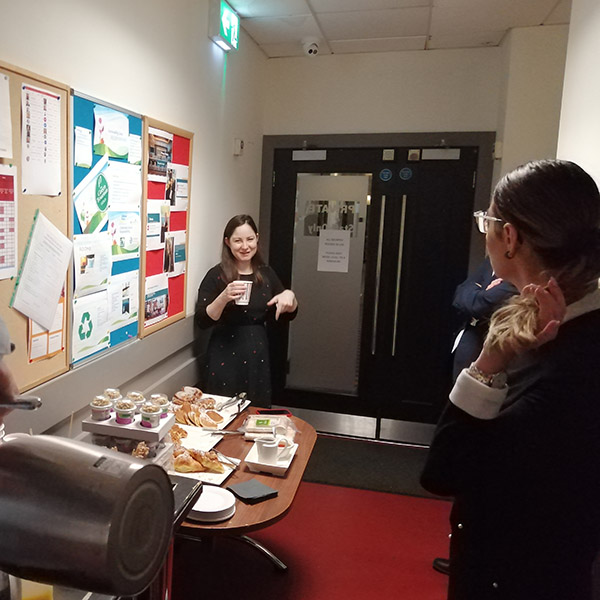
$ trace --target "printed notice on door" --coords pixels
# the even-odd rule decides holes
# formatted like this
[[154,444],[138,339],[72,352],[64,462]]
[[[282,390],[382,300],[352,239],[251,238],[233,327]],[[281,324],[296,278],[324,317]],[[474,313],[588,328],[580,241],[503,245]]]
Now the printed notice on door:
[[350,241],[351,230],[339,230],[321,229],[319,232],[319,246],[317,270],[325,272],[337,272],[348,273]]

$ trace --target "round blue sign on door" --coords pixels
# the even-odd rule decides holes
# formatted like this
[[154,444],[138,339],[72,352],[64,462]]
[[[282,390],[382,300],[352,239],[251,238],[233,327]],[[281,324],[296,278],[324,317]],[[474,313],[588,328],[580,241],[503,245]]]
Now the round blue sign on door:
[[379,174],[379,178],[383,181],[386,182],[392,179],[393,174],[391,170],[386,168],[387,169],[382,169]]
[[412,178],[413,172],[411,168],[406,167],[402,169],[401,169],[399,173],[400,178],[403,180],[408,180]]

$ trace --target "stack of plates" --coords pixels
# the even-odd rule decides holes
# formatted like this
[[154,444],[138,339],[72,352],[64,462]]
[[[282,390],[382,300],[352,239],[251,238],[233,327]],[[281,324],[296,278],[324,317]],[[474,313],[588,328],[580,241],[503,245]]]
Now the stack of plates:
[[228,490],[215,486],[204,484],[200,497],[190,511],[188,517],[189,519],[207,522],[216,522],[228,519],[235,513],[235,496]]

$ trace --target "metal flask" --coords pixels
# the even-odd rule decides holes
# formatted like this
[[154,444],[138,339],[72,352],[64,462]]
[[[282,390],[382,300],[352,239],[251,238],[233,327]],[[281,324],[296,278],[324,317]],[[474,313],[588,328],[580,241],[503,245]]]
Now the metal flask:
[[19,433],[6,436],[0,444],[0,569],[22,578],[110,595],[125,596],[138,594],[154,579],[165,558],[172,534],[174,507],[172,487],[166,472],[160,467],[108,449],[53,436],[41,435],[34,436]]

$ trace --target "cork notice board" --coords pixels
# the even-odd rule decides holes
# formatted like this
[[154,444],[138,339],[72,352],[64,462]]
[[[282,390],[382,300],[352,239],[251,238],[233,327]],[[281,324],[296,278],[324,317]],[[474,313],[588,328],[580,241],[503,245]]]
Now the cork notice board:
[[185,317],[186,309],[187,267],[191,178],[192,146],[193,134],[189,132],[150,118],[144,117],[144,135],[145,155],[143,175],[144,199],[144,215],[142,265],[140,283],[142,291],[140,325],[140,336],[145,336]]
[[[7,199],[11,196],[9,217],[14,223],[14,235],[11,235],[11,227],[3,227],[4,240],[0,241],[0,261],[16,259],[16,269],[20,266],[37,209],[65,235],[69,236],[68,183],[68,114],[69,88],[65,85],[0,62],[0,75],[4,92],[8,88],[12,137],[12,152],[9,157],[0,158],[0,165],[10,168],[10,177],[4,177],[1,198]],[[22,128],[27,127],[28,115],[22,112],[22,97],[28,88],[35,97],[47,97],[61,117],[53,121],[60,143],[55,146],[58,156],[54,154],[56,189],[51,195],[31,193],[23,188],[22,147]],[[48,359],[30,361],[28,349],[29,319],[9,305],[15,284],[15,277],[0,279],[0,313],[10,332],[11,340],[17,347],[11,356],[4,358],[14,374],[21,393],[69,370],[69,358],[65,345],[68,338],[68,302],[65,302],[64,327],[56,353]],[[69,294],[70,283],[66,280],[65,293]],[[10,191],[7,181],[11,182]]]

